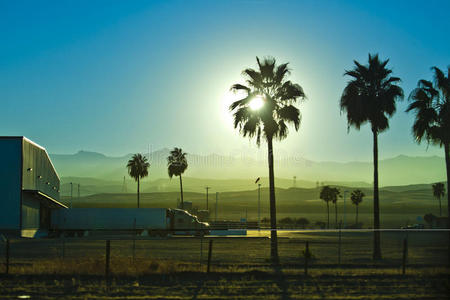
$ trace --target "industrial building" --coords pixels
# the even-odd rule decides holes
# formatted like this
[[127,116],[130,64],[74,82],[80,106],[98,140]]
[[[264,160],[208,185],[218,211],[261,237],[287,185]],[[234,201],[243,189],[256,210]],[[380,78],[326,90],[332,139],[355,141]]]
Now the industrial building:
[[33,237],[46,236],[50,226],[50,217],[52,209],[68,208],[59,201],[60,195],[60,180],[47,152],[44,148],[33,142],[25,137],[19,136],[17,137],[0,137],[0,233],[7,236]]

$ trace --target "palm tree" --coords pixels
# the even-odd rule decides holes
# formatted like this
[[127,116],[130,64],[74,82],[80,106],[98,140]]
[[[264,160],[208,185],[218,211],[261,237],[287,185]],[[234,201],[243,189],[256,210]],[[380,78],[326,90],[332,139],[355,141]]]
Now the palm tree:
[[148,169],[150,165],[146,157],[141,155],[142,154],[134,154],[130,160],[128,161],[127,166],[129,175],[137,181],[137,206],[139,209],[140,205],[140,179],[144,178],[144,177],[148,176]]
[[363,198],[365,195],[361,190],[357,189],[358,190],[354,190],[351,194],[351,198],[352,204],[354,204],[356,207],[356,218],[355,225],[358,226],[358,209],[359,205],[363,200]]
[[439,216],[442,216],[441,199],[445,194],[445,187],[444,183],[436,183],[432,185],[433,191],[433,196],[439,200],[439,204],[440,212]]
[[330,218],[329,217],[329,202],[332,201],[332,195],[331,188],[328,186],[323,186],[320,193],[320,199],[321,199],[326,202],[327,206],[327,228],[329,229]]
[[281,140],[287,137],[288,133],[288,124],[293,124],[296,131],[298,131],[301,120],[300,110],[293,105],[300,99],[304,99],[305,95],[301,86],[286,79],[290,72],[287,62],[277,66],[274,58],[269,57],[261,60],[257,57],[258,71],[250,68],[244,70],[243,74],[246,78],[246,85],[240,84],[234,84],[231,88],[232,91],[241,91],[246,95],[241,99],[232,103],[229,108],[234,117],[234,127],[239,129],[240,133],[245,137],[256,137],[256,144],[260,146],[262,136],[267,141],[268,149],[269,182],[270,198],[271,247],[271,257],[274,262],[278,262],[278,249],[277,245],[276,216],[275,185],[274,181],[273,138]]
[[177,148],[175,147],[170,153],[170,154],[167,159],[168,161],[168,174],[171,179],[175,174],[175,176],[179,176],[180,183],[181,197],[181,208],[184,209],[183,191],[182,180],[182,175],[185,171],[187,169],[188,165],[186,157],[187,154],[183,152],[181,148]]
[[378,229],[380,228],[379,205],[378,172],[378,134],[389,128],[389,118],[396,112],[396,100],[403,99],[403,91],[397,84],[401,79],[397,77],[391,77],[392,70],[386,68],[388,61],[380,61],[378,55],[369,55],[368,60],[368,65],[362,65],[355,60],[355,65],[354,69],[345,72],[345,75],[352,77],[345,88],[341,97],[340,102],[341,111],[347,111],[348,131],[352,125],[358,130],[366,123],[370,123],[373,137],[374,189],[374,246],[373,259],[381,259],[380,233]]
[[[444,145],[447,182],[447,188],[449,187],[450,177],[450,67],[449,65],[446,77],[443,71],[436,67],[431,68],[434,72],[434,82],[424,80],[420,80],[416,89],[411,92],[409,99],[413,101],[407,108],[407,112],[414,110],[416,114],[414,124],[412,130],[416,140],[419,144],[425,138],[427,142],[442,147]],[[450,226],[450,193],[447,193],[448,207],[448,226]],[[449,255],[448,261],[450,266],[450,231],[449,234],[449,247],[448,251]]]
[[330,193],[331,191],[331,200],[335,207],[335,228],[338,228],[337,215],[337,203],[338,197],[341,197],[340,192],[338,188],[331,188]]

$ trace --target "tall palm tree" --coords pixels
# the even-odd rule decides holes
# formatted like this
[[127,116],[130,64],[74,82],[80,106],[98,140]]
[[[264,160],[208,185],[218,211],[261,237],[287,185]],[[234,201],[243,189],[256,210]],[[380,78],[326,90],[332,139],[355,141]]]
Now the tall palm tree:
[[358,226],[358,209],[359,205],[363,200],[363,198],[365,195],[361,190],[357,189],[358,190],[354,190],[351,194],[351,198],[352,204],[354,204],[356,207],[356,218],[355,225]]
[[352,70],[346,71],[344,75],[352,77],[345,88],[341,97],[340,102],[341,111],[347,112],[348,130],[353,126],[358,130],[366,123],[370,123],[373,137],[374,189],[374,246],[373,259],[381,259],[380,233],[378,229],[380,228],[379,205],[378,172],[378,134],[389,128],[389,118],[396,112],[396,100],[403,99],[403,91],[397,84],[401,79],[397,77],[391,77],[392,70],[386,68],[388,61],[380,61],[378,55],[369,55],[368,60],[368,65],[362,65],[355,60],[354,62],[355,66]]
[[273,139],[281,140],[287,137],[288,133],[288,124],[293,124],[296,131],[298,131],[301,120],[300,110],[294,106],[297,101],[306,98],[301,86],[286,79],[290,72],[287,62],[277,66],[275,58],[269,57],[265,58],[261,61],[257,56],[258,71],[250,68],[244,70],[243,74],[246,78],[246,85],[240,84],[234,84],[230,90],[244,92],[245,96],[241,99],[231,104],[229,108],[233,113],[234,121],[234,127],[239,129],[240,133],[245,137],[256,137],[256,144],[260,146],[262,136],[267,141],[268,153],[270,204],[271,242],[271,257],[274,263],[279,261],[278,255],[276,223],[276,208],[274,174],[273,147]]
[[[449,187],[450,177],[450,65],[447,70],[447,77],[443,71],[436,67],[432,67],[434,74],[433,82],[425,80],[420,80],[416,89],[410,93],[409,100],[413,101],[407,109],[407,112],[414,110],[416,115],[414,124],[412,130],[416,140],[419,144],[425,138],[427,142],[442,147],[444,145],[447,182],[447,188]],[[450,229],[450,193],[447,193],[448,207],[448,225]],[[448,261],[450,266],[450,231],[449,234],[449,247],[448,251],[449,255]]]
[[129,175],[137,181],[137,206],[139,209],[140,205],[140,179],[144,178],[144,177],[148,176],[148,169],[150,165],[146,157],[141,155],[142,154],[134,154],[130,160],[128,161],[127,166]]
[[442,215],[441,198],[444,197],[445,193],[445,187],[444,183],[436,183],[432,185],[433,191],[433,196],[439,200],[439,206],[440,212],[439,216],[443,216]]
[[327,206],[327,228],[329,229],[330,218],[329,217],[329,202],[332,201],[332,195],[331,188],[328,186],[323,186],[320,192],[320,194],[319,198],[326,202]]
[[330,193],[331,191],[331,200],[335,207],[335,228],[338,228],[337,215],[337,203],[338,197],[341,197],[340,192],[341,191],[337,188],[331,188]]
[[171,179],[175,174],[175,176],[179,176],[180,183],[181,199],[181,208],[184,209],[183,191],[182,180],[182,175],[188,167],[188,163],[186,157],[187,154],[183,152],[181,148],[177,148],[175,147],[170,153],[170,154],[167,159],[168,161],[168,174]]

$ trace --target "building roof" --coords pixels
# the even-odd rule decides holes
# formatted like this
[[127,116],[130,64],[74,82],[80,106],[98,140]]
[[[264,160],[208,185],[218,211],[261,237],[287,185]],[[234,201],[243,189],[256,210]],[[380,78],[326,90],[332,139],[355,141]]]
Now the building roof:
[[24,136],[0,136],[0,140],[3,139],[19,139],[24,140],[38,148],[39,148],[44,151],[55,173],[57,177],[59,181],[60,179],[55,167],[52,162],[48,153],[46,149],[40,145],[31,140]]

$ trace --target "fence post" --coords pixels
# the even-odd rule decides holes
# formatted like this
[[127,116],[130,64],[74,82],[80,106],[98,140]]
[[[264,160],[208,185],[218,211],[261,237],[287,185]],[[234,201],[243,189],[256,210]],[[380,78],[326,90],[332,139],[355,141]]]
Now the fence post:
[[203,236],[201,236],[200,239],[200,264],[202,264],[203,256]]
[[6,261],[5,265],[6,267],[5,274],[8,275],[9,273],[9,264],[10,248],[10,241],[8,237],[6,240],[6,251],[5,255]]
[[406,237],[403,241],[403,251],[402,268],[402,275],[405,275],[406,270],[407,256],[408,248],[407,241],[407,240]]
[[338,265],[342,264],[341,263],[341,229],[342,221],[339,222],[338,240]]
[[213,240],[209,240],[209,248],[208,257],[207,272],[208,274],[210,271],[210,265],[212,253],[212,248]]
[[135,250],[136,246],[135,242],[136,236],[136,218],[134,218],[133,229],[133,244],[132,251],[133,253],[132,252],[133,265],[135,262]]
[[107,240],[106,243],[106,253],[105,270],[105,277],[108,278],[109,278],[110,268],[110,240]]
[[305,252],[304,257],[305,261],[304,268],[304,274],[307,275],[308,275],[308,262],[310,254],[309,249],[309,243],[310,242],[306,241]]

